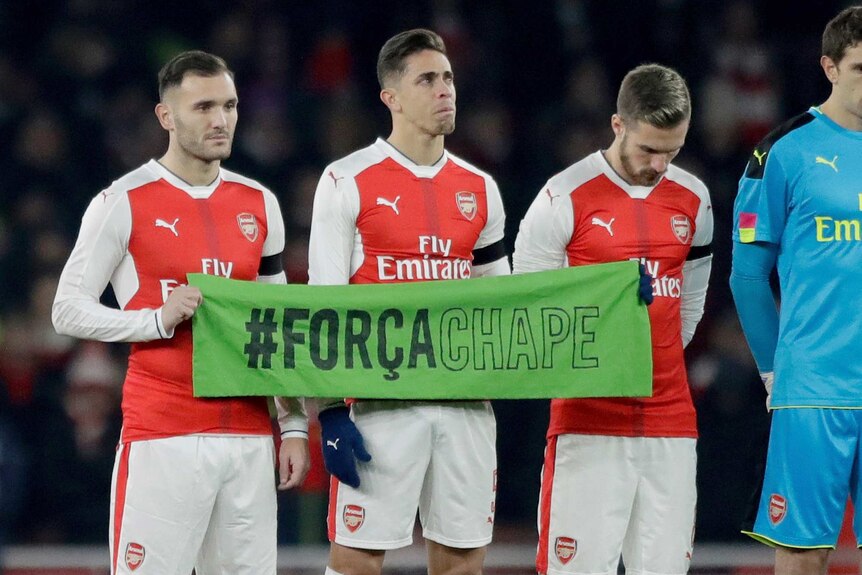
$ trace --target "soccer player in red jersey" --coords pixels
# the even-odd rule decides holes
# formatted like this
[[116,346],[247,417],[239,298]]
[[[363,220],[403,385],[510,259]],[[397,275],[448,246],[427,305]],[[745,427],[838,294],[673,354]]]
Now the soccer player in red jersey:
[[[175,57],[160,70],[157,118],[170,137],[165,155],[132,171],[95,196],[84,215],[78,240],[62,273],[52,311],[56,331],[81,338],[132,343],[123,391],[123,426],[113,474],[110,533],[111,573],[157,573],[161,575],[216,574],[276,574],[276,488],[273,476],[275,453],[266,398],[254,397],[203,399],[193,397],[191,318],[202,303],[201,291],[185,284],[187,273],[200,272],[243,280],[285,283],[282,261],[284,226],[276,197],[257,182],[221,168],[221,161],[229,157],[237,118],[237,96],[232,73],[220,57],[194,50]],[[277,398],[282,440],[279,455],[280,490],[299,485],[308,471],[307,421],[301,400]],[[110,280],[121,310],[101,305],[99,298]]]
[[[315,196],[309,252],[309,283],[314,285],[375,284],[467,278],[511,273],[503,246],[504,214],[498,186],[488,175],[445,150],[444,139],[455,127],[456,95],[453,73],[441,38],[433,32],[419,29],[403,32],[386,41],[378,57],[379,96],[392,115],[391,135],[333,163],[323,171]],[[327,575],[379,575],[386,550],[410,545],[417,507],[427,541],[429,574],[480,574],[493,526],[496,483],[495,420],[488,401],[429,402],[425,401],[357,400],[349,408],[342,402],[326,404],[320,414],[325,464],[332,475],[328,522],[331,551]]]
[[685,82],[674,70],[652,63],[635,68],[625,76],[618,95],[617,112],[610,119],[615,138],[608,149],[595,152],[551,178],[536,197],[521,224],[513,258],[515,273],[626,260],[639,260],[653,279],[654,300],[649,309],[653,354],[653,395],[647,398],[553,399],[540,498],[537,569],[540,574],[615,573],[621,554],[629,573],[681,574],[689,570],[695,514],[696,422],[682,353],[702,315],[711,263],[712,214],[707,189],[698,178],[671,164],[684,144],[690,121],[690,97]]

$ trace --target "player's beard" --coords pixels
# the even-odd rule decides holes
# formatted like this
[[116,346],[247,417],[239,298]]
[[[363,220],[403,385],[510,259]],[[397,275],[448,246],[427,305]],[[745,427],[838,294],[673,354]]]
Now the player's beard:
[[436,123],[424,131],[430,136],[447,136],[453,134],[455,127],[455,119],[453,115],[451,118],[442,120]]
[[450,135],[454,132],[455,126],[455,120],[454,116],[449,120],[445,120],[440,124],[439,131],[438,135],[446,136]]
[[626,146],[626,140],[625,135],[620,145],[620,160],[624,173],[625,178],[634,185],[650,187],[656,185],[663,175],[648,167],[638,171],[633,164],[629,155],[625,152]]
[[[208,133],[196,138],[194,132],[185,125],[179,119],[175,119],[175,123],[178,143],[183,152],[192,157],[205,162],[211,162],[225,160],[230,156],[232,147],[232,134],[226,130],[222,130]],[[226,144],[216,147],[207,139],[217,134],[223,134],[228,136]]]

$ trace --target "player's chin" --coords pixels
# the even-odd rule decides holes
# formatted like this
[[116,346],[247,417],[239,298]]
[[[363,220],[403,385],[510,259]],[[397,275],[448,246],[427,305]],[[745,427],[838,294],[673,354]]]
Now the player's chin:
[[639,178],[638,184],[647,187],[656,185],[660,180],[664,173],[658,174],[660,173],[651,172],[650,173],[644,174],[642,173]]
[[454,132],[455,128],[455,123],[454,118],[453,120],[441,123],[438,127],[438,135],[446,136],[450,135]]
[[218,161],[225,160],[229,158],[231,154],[231,146],[229,143],[228,145],[209,150],[207,154],[205,154],[204,159],[207,161]]

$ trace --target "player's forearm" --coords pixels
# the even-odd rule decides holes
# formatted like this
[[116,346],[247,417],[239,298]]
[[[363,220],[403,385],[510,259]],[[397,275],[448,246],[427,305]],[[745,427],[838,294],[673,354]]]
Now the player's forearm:
[[308,419],[303,398],[283,397],[275,397],[274,399],[281,436],[283,438],[297,437],[304,438],[308,438]]
[[778,336],[779,316],[768,278],[777,258],[777,247],[773,244],[742,244],[735,241],[733,253],[733,266],[730,278],[730,285],[742,327],[760,373],[773,371],[773,365]]
[[682,339],[684,347],[688,345],[693,337],[697,326],[703,315],[711,267],[712,255],[685,262],[683,269],[683,288],[681,296],[681,309]]
[[109,342],[133,342],[148,341],[170,337],[172,333],[167,333],[161,321],[159,310],[149,309],[123,311],[110,308],[99,303],[83,299],[68,298],[55,300],[52,310],[52,321],[56,331],[61,334],[79,338]]

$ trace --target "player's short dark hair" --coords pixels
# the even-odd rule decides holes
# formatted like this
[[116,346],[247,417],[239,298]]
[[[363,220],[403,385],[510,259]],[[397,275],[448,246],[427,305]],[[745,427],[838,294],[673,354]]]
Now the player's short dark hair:
[[222,58],[200,50],[184,51],[175,56],[162,67],[158,75],[159,98],[163,99],[165,92],[170,88],[180,86],[186,74],[192,74],[207,77],[213,77],[226,72],[233,79],[233,73]]
[[657,64],[643,64],[626,73],[620,87],[617,100],[617,112],[624,121],[641,121],[658,128],[673,128],[691,117],[691,101],[687,84],[680,74],[671,68]]
[[446,55],[446,49],[443,39],[436,33],[427,29],[413,29],[399,33],[388,40],[380,50],[377,63],[377,76],[381,89],[385,87],[385,83],[392,77],[403,75],[406,69],[405,59],[415,53],[427,50],[433,50]]
[[862,40],[862,6],[849,6],[835,16],[825,27],[822,38],[822,55],[829,57],[833,62],[838,63],[843,59],[847,49],[853,47]]

